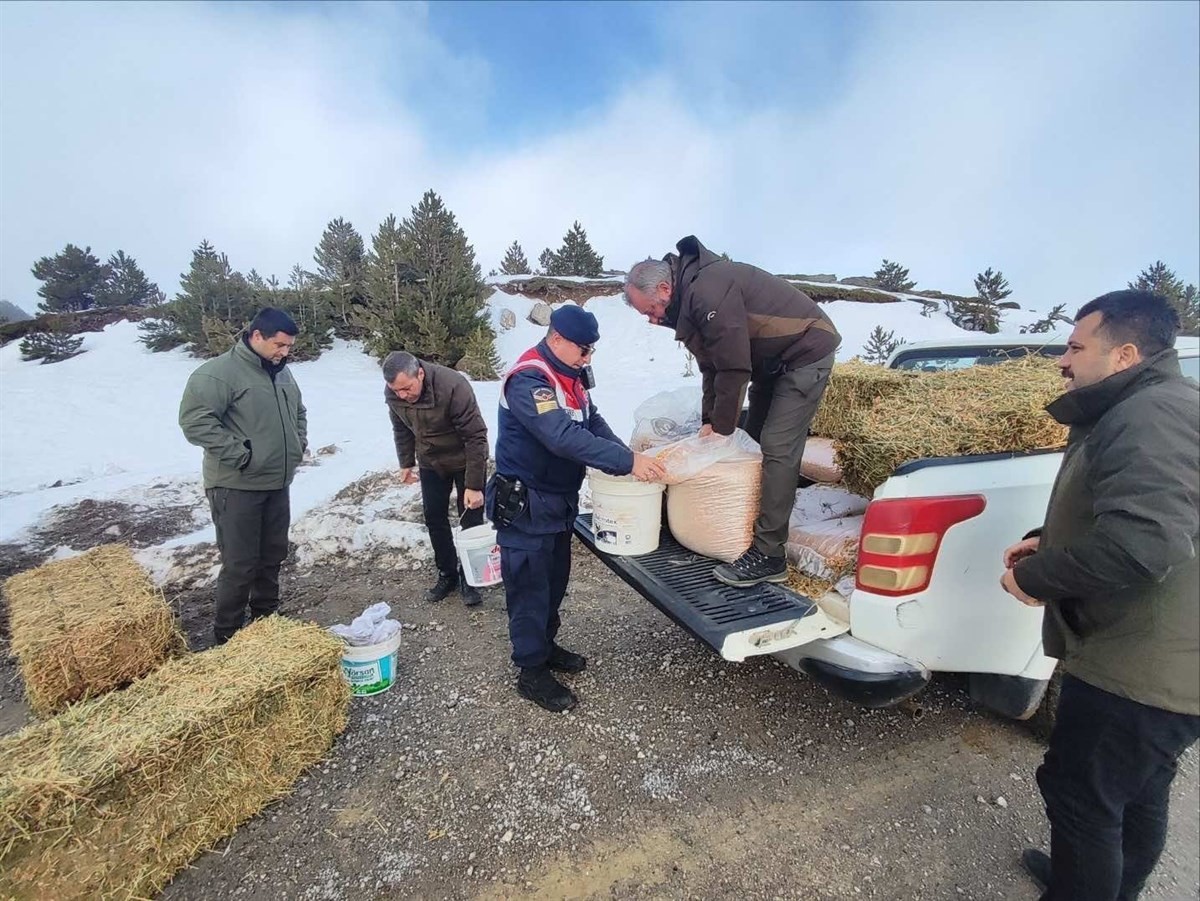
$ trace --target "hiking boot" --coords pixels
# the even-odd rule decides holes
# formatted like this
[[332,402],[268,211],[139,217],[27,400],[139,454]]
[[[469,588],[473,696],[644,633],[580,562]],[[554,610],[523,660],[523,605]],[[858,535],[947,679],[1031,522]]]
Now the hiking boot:
[[454,591],[458,586],[458,578],[457,574],[439,574],[439,577],[434,586],[427,590],[424,597],[425,601],[430,602],[437,602],[442,600]]
[[714,577],[725,584],[735,587],[750,587],[763,582],[785,582],[788,577],[786,561],[784,557],[769,557],[752,547],[733,563],[720,565],[713,570]]
[[482,604],[482,597],[476,587],[469,585],[465,578],[460,579],[460,591],[465,607],[474,607]]
[[1049,856],[1037,849],[1025,849],[1021,855],[1021,861],[1026,871],[1040,891],[1045,892],[1051,881],[1051,860]]
[[517,683],[517,691],[523,697],[552,712],[562,712],[575,706],[577,702],[576,696],[553,676],[546,666],[522,667]]
[[553,643],[547,661],[547,667],[552,670],[569,674],[575,674],[583,672],[587,665],[587,659],[582,655],[567,650]]

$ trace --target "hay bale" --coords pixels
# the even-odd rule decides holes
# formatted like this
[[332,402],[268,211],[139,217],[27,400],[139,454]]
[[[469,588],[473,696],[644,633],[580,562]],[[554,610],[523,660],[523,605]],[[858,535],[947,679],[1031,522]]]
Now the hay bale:
[[1065,445],[1067,430],[1045,412],[1044,407],[1063,392],[1063,380],[1053,361],[1035,354],[1012,361],[948,372],[916,375],[896,392],[873,403],[872,407],[850,420],[836,446],[845,486],[855,493],[870,497],[898,466],[913,459],[1021,451]]
[[844,438],[856,418],[871,407],[875,401],[894,395],[917,376],[911,372],[887,369],[880,366],[865,363],[856,358],[833,366],[824,395],[810,426],[811,433],[825,438],[838,439]]
[[342,643],[320,627],[274,616],[251,623],[223,647],[173,660],[128,688],[80,705],[0,741],[0,897],[73,898],[152,897],[182,867],[272,801],[286,795],[301,772],[324,756],[345,725],[350,690],[341,670]]
[[155,588],[147,573],[136,563],[129,548],[122,545],[104,545],[73,558],[54,562],[8,578],[3,586],[9,608],[12,649],[17,658],[31,709],[40,716],[52,715],[69,704],[109,692],[151,672],[169,658],[186,651],[186,643],[161,592]]

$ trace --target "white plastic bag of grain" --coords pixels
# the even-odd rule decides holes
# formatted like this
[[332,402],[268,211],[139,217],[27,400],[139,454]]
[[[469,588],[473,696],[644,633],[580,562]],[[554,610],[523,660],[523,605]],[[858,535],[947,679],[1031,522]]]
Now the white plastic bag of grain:
[[635,426],[629,447],[636,453],[644,453],[649,449],[671,443],[697,434],[702,426],[701,405],[702,393],[699,388],[685,387],[658,393],[643,401],[634,411]]
[[790,518],[791,525],[796,526],[807,523],[820,522],[864,513],[869,505],[869,500],[840,486],[820,485],[813,485],[798,490]]
[[676,443],[668,455],[667,502],[668,525],[676,540],[689,550],[725,562],[733,562],[750,547],[759,510],[762,458],[759,446],[742,431],[729,437],[707,440],[698,438]]
[[700,475],[713,465],[724,462],[753,461],[761,466],[762,456],[760,446],[744,430],[736,429],[731,436],[723,436],[715,433],[702,437],[697,435],[653,449],[652,456],[665,467],[664,483],[669,486],[687,481]]
[[857,551],[864,516],[858,515],[818,522],[794,524],[790,527],[785,552],[788,559],[801,572],[814,578],[830,581],[837,581],[854,569],[857,559]]

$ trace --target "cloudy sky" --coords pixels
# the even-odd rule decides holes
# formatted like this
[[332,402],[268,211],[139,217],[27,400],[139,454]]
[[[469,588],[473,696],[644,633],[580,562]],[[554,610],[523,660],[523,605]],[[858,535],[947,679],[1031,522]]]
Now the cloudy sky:
[[988,266],[1002,268],[1024,305],[1076,304],[1118,286],[1159,257],[1190,282],[1200,275],[1200,3],[982,4],[588,3],[5,3],[0,4],[0,296],[30,310],[37,304],[31,263],[73,241],[102,257],[122,248],[171,294],[200,239],[212,241],[238,269],[285,276],[295,262],[307,265],[326,222],[342,215],[368,237],[389,212],[404,217],[429,187],[438,191],[464,227],[486,273],[517,238],[532,260],[579,219],[610,268],[667,252],[685,234],[772,271],[870,274],[884,257],[905,263],[922,287],[968,293],[975,273]]

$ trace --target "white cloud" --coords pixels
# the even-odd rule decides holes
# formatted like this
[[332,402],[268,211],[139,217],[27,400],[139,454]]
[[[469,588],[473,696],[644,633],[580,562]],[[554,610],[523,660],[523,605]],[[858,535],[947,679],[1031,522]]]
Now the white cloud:
[[[31,307],[30,263],[70,241],[134,254],[169,290],[202,236],[228,252],[235,266],[283,276],[294,261],[307,261],[326,221],[342,214],[368,236],[388,212],[404,216],[428,186],[439,191],[466,229],[486,271],[516,237],[532,260],[579,218],[610,267],[666,252],[683,234],[694,233],[715,249],[778,270],[869,273],[883,256],[903,261],[924,287],[969,291],[973,274],[988,265],[1002,268],[1027,304],[1076,303],[1121,284],[1159,256],[1192,281],[1200,269],[1200,83],[1196,5],[879,5],[841,57],[827,49],[805,56],[815,66],[836,57],[840,77],[801,79],[794,64],[779,70],[796,80],[794,104],[775,86],[768,101],[739,110],[728,99],[745,95],[746,78],[710,110],[694,79],[696,54],[747,64],[747,29],[723,29],[720,14],[691,23],[686,66],[667,59],[657,76],[625,87],[590,123],[531,136],[514,149],[498,151],[486,139],[450,152],[434,143],[411,98],[433,85],[458,122],[469,121],[486,94],[487,64],[457,54],[432,36],[422,7],[359,6],[350,16],[312,7],[283,16],[247,6],[3,6],[0,23],[0,293]],[[773,75],[766,55],[759,78]],[[813,103],[819,84],[832,92]]]

